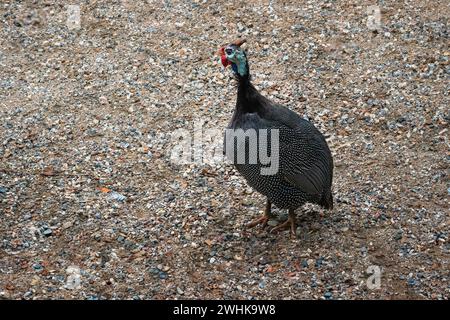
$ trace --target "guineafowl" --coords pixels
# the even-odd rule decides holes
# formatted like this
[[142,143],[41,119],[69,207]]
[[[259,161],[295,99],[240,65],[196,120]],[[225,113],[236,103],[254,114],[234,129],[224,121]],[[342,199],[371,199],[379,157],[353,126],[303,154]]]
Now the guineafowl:
[[[288,209],[289,215],[287,221],[272,229],[272,233],[289,227],[291,236],[295,236],[296,231],[294,210],[308,202],[318,204],[327,209],[333,209],[332,183],[333,169],[333,159],[325,138],[313,124],[287,108],[271,101],[260,94],[251,82],[249,66],[246,53],[241,46],[246,41],[241,39],[219,48],[219,54],[224,67],[231,66],[232,70],[237,81],[237,99],[234,113],[226,130],[224,141],[225,151],[228,157],[234,164],[237,170],[252,188],[267,197],[267,202],[265,212],[263,216],[247,224],[248,228],[261,224],[265,227],[271,215],[271,209],[272,203],[281,209]],[[272,172],[264,172],[268,165],[267,160],[257,156],[270,154],[273,161],[278,161]]]

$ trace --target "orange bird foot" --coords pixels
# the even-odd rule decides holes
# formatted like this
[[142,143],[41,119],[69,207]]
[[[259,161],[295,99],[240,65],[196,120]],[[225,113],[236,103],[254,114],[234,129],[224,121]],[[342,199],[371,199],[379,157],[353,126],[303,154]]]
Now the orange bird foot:
[[290,238],[295,238],[296,236],[296,231],[295,233],[296,228],[295,219],[292,215],[289,215],[289,216],[288,220],[287,220],[281,224],[271,229],[270,232],[273,233],[283,230],[290,228]]
[[262,228],[264,228],[266,227],[270,217],[265,214],[260,217],[254,220],[253,220],[246,225],[246,228],[252,228],[256,226],[261,224],[262,226]]

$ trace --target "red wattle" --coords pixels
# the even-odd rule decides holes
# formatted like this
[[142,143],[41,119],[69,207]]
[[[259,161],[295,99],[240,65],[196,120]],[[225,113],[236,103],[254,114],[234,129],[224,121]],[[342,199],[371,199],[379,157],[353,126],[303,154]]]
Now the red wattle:
[[221,61],[223,66],[226,67],[229,65],[230,65],[230,61],[227,59],[225,55],[222,55],[221,57]]

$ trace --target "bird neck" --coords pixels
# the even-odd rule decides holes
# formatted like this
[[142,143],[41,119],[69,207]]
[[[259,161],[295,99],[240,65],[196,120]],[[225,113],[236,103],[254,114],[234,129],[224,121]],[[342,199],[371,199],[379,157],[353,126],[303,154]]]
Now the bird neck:
[[238,83],[237,98],[235,113],[235,116],[241,115],[241,114],[258,112],[261,108],[260,98],[259,100],[260,95],[256,88],[251,84],[249,76],[242,77],[238,76],[237,79]]
[[232,63],[232,69],[235,74],[239,77],[246,77],[249,75],[249,71],[248,64],[245,58],[245,56],[243,56],[242,60],[241,60],[236,63]]
[[264,113],[264,103],[265,99],[251,83],[251,78],[249,65],[247,60],[245,58],[245,65],[241,68],[245,68],[245,72],[239,73],[241,72],[235,72],[235,77],[237,81],[237,98],[235,110],[233,116],[232,121],[236,121],[241,116],[247,113]]

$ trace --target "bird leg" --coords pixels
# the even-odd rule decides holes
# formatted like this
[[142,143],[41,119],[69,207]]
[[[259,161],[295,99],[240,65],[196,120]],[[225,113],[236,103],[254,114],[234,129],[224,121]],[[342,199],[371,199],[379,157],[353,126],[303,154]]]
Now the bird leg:
[[289,215],[287,220],[281,224],[273,228],[272,228],[270,232],[272,233],[285,229],[290,228],[290,236],[291,238],[296,236],[296,231],[295,214],[293,209],[289,209]]
[[246,228],[252,228],[260,224],[262,224],[262,228],[264,228],[266,227],[268,222],[271,217],[271,203],[268,199],[266,205],[266,206],[264,214],[260,217],[252,221],[246,225]]

